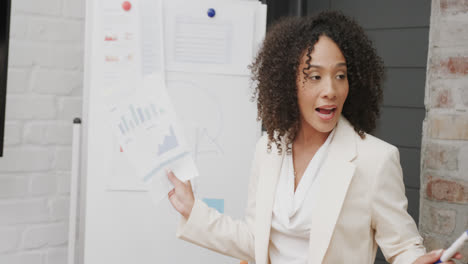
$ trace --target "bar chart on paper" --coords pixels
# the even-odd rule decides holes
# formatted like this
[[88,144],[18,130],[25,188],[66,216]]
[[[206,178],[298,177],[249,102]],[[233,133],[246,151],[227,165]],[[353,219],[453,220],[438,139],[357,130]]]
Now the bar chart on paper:
[[129,104],[127,108],[122,111],[117,122],[118,130],[125,149],[130,147],[129,146],[137,137],[146,138],[145,145],[147,145],[147,149],[151,149],[153,154],[152,156],[156,159],[161,157],[180,146],[174,127],[165,115],[166,111],[161,107],[157,107],[155,103],[150,103],[144,104]]
[[196,171],[195,165],[190,159],[190,154],[183,139],[183,135],[180,133],[176,117],[167,94],[164,89],[159,89],[149,93],[137,93],[129,97],[112,107],[110,111],[114,133],[124,153],[137,172],[138,179],[145,183],[150,183],[153,179],[162,177],[165,166],[178,167],[174,164],[183,160],[184,164],[190,163],[189,169],[183,173],[191,175],[196,175],[190,171]]
[[146,106],[136,106],[131,103],[128,107],[128,111],[125,111],[120,117],[118,125],[119,130],[122,136],[124,136],[128,134],[132,131],[140,127],[144,128],[149,129],[158,122],[158,118],[164,113],[164,109],[155,107],[157,106],[152,103]]

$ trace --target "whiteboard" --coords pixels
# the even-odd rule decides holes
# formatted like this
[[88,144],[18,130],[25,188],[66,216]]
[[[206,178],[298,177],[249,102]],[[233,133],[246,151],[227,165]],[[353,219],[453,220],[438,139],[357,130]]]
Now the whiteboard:
[[[85,184],[82,190],[82,205],[80,239],[82,252],[79,263],[92,264],[110,263],[114,264],[135,263],[239,263],[239,260],[228,257],[212,252],[176,238],[175,234],[180,217],[166,199],[156,204],[151,200],[145,188],[133,188],[133,190],[109,190],[109,179],[118,167],[115,157],[118,148],[106,120],[106,108],[98,87],[93,86],[92,75],[96,69],[90,62],[92,57],[97,55],[90,47],[94,0],[87,0],[85,64],[85,86],[83,98],[83,143],[81,175]],[[182,72],[169,71],[165,73],[167,89],[174,105],[201,176],[193,182],[196,198],[224,199],[224,212],[235,218],[243,217],[246,204],[248,179],[256,141],[260,135],[260,126],[256,120],[256,105],[251,100],[252,91],[250,77],[246,75],[236,75]],[[253,25],[256,35],[248,39],[260,40],[259,34],[264,34],[264,28],[264,15],[261,23]],[[259,3],[248,2],[254,6]],[[130,173],[131,168],[125,167]]]

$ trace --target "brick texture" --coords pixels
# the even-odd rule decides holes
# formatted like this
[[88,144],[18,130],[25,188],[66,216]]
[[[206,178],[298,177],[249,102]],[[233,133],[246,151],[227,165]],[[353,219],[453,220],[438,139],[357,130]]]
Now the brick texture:
[[26,120],[41,119],[45,120],[50,119],[55,119],[56,115],[56,105],[54,96],[23,95],[13,95],[7,96],[6,111],[6,120]]
[[17,121],[8,121],[5,123],[4,146],[10,147],[8,146],[13,146],[20,145],[22,141],[22,123]]
[[464,75],[468,74],[468,57],[451,57],[441,61],[441,67],[446,69],[447,71],[448,69],[448,73],[458,75]]
[[22,176],[14,174],[10,175],[12,176],[2,177],[0,179],[0,198],[18,198],[23,197],[28,193],[29,185],[29,178],[27,177]]
[[67,249],[64,247],[60,248],[53,248],[48,250],[46,257],[46,263],[49,264],[61,264],[66,263],[67,259]]
[[442,13],[467,13],[468,11],[468,1],[464,0],[441,0],[440,2],[440,6]]
[[29,88],[29,84],[31,72],[31,70],[27,68],[25,69],[10,69],[8,73],[8,78],[7,82],[8,92],[10,94],[18,93],[22,93],[26,92]]
[[449,89],[440,89],[434,91],[431,98],[433,107],[438,108],[453,108],[454,106],[454,102],[451,90]]
[[450,180],[437,178],[433,178],[432,176],[428,176],[426,186],[426,196],[430,199],[441,201],[445,201],[453,203],[468,203],[468,184]]
[[427,231],[429,230],[436,233],[446,235],[451,235],[455,228],[457,212],[453,209],[438,208],[433,206],[426,206],[422,212],[422,217],[427,221],[424,221],[424,225],[420,226],[422,230]]
[[453,78],[449,79],[437,79],[431,80],[429,86],[430,92],[429,96],[430,100],[430,108],[434,110],[438,110],[438,108],[450,110],[451,109],[459,109],[461,113],[465,110],[468,105],[468,99],[467,80],[464,78]]
[[40,248],[46,246],[57,246],[64,245],[67,240],[67,225],[63,223],[59,223],[57,224],[53,223],[48,225],[40,225],[31,227],[24,231],[21,248],[26,249],[33,249]]
[[35,71],[35,75],[33,78],[33,86],[32,90],[38,93],[45,94],[66,95],[70,95],[73,90],[77,89],[81,89],[82,85],[82,73],[74,71],[43,70]]
[[17,264],[43,264],[66,263],[68,226],[69,192],[72,131],[72,118],[81,116],[81,99],[83,83],[83,56],[85,0],[12,0],[12,12],[11,16],[5,133],[5,142],[4,157],[0,157],[0,263]]
[[429,118],[431,123],[432,122],[431,126],[430,135],[433,139],[439,139],[462,140],[468,140],[468,115],[453,114],[449,115],[435,115]]
[[0,237],[4,239],[0,239],[0,253],[10,252],[14,250],[18,247],[20,236],[20,229],[16,227],[0,227]]
[[56,16],[60,15],[61,0],[46,0],[38,1],[20,0],[16,0],[12,2],[12,8],[14,12],[28,13],[32,13],[44,15],[52,15]]
[[17,264],[43,264],[43,256],[42,252],[38,251],[34,251],[36,252],[26,252],[16,253],[12,254],[0,255],[0,263]]
[[423,159],[423,168],[438,170],[447,170],[452,171],[458,169],[458,162],[457,158],[459,153],[459,147],[449,144],[431,143],[427,142],[425,148]]
[[45,199],[41,198],[42,199],[26,200],[19,200],[15,201],[9,200],[0,202],[0,225],[5,224],[33,223],[43,223],[48,222],[50,218],[49,207]]
[[[420,219],[419,225],[423,236],[425,245],[428,250],[447,248],[464,230],[468,229],[468,179],[467,175],[468,165],[468,48],[468,0],[433,0],[431,7],[431,16],[426,89],[426,117],[423,132],[421,163],[421,181],[423,185],[421,191],[420,212],[424,215]],[[468,263],[468,245],[460,251],[464,256],[462,263]]]

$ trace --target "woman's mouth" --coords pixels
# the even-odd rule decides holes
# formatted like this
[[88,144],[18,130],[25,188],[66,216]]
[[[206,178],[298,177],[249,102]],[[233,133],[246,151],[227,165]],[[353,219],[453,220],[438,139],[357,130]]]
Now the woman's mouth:
[[319,107],[315,109],[318,115],[321,119],[326,121],[331,119],[335,116],[336,110],[338,108],[334,107]]

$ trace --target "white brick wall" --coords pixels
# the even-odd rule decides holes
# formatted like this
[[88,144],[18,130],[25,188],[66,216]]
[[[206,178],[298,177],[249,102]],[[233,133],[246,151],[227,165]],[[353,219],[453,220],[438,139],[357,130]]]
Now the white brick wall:
[[37,171],[46,171],[51,169],[54,156],[53,157],[54,152],[48,148],[44,147],[31,147],[27,146],[29,147],[7,148],[4,149],[4,157],[0,158],[0,170],[6,172],[22,172],[26,171],[30,172]]
[[28,228],[23,232],[22,247],[26,249],[35,249],[40,248],[46,246],[63,246],[67,241],[67,232],[68,226],[63,223],[54,224],[33,226],[33,227]]
[[46,263],[49,264],[62,264],[66,263],[67,259],[67,252],[66,248],[55,248],[48,250],[46,258]]
[[39,195],[37,196],[46,195],[52,195],[56,193],[57,189],[57,182],[56,175],[52,174],[48,174],[42,175],[38,174],[40,175],[35,175],[31,177],[30,182],[30,194],[33,195]]
[[66,263],[67,249],[68,219],[72,129],[72,119],[77,116],[81,116],[81,99],[83,80],[84,0],[12,0],[12,11],[10,33],[10,45],[5,132],[5,142],[4,157],[0,158],[0,264],[62,264]]
[[84,18],[85,12],[85,1],[69,0],[64,0],[63,8],[63,12],[65,16],[77,18]]
[[82,105],[82,98],[80,97],[64,97],[59,99],[58,104],[58,119],[64,120],[68,121],[70,116],[79,116],[81,115]]
[[9,94],[23,93],[27,91],[29,88],[30,79],[31,71],[30,69],[11,69],[9,71],[7,83],[8,91]]
[[82,75],[78,72],[74,71],[52,70],[42,70],[34,72],[36,73],[33,77],[32,91],[43,94],[70,95],[72,91],[77,89],[81,89],[82,85]]
[[13,174],[9,176],[4,176],[0,178],[0,199],[3,198],[16,198],[23,197],[27,194],[29,187],[29,178],[25,177],[20,174]]
[[8,254],[4,255],[0,255],[0,263],[17,264],[41,264],[45,263],[43,259],[45,259],[43,255],[45,254],[40,251],[25,251],[27,252]]
[[4,200],[0,202],[0,225],[4,224],[13,225],[11,224],[36,223],[46,223],[51,219],[49,205],[47,202],[47,198],[35,198],[31,199],[12,199]]
[[57,178],[57,189],[59,194],[69,194],[70,192],[70,183],[71,173],[69,172],[62,172],[56,174]]
[[14,12],[21,12],[35,14],[47,15],[60,16],[61,11],[62,1],[60,0],[43,0],[39,1],[23,0],[13,0],[12,3],[12,8]]
[[22,124],[21,122],[13,121],[7,121],[6,120],[5,125],[4,146],[14,146],[22,143]]
[[55,119],[56,114],[55,97],[51,96],[36,95],[31,93],[21,95],[7,95],[6,110],[6,119],[10,120],[47,119]]
[[8,252],[13,251],[18,247],[20,236],[20,229],[15,227],[1,227],[0,230],[0,235],[3,239],[0,240],[0,253],[4,253]]

